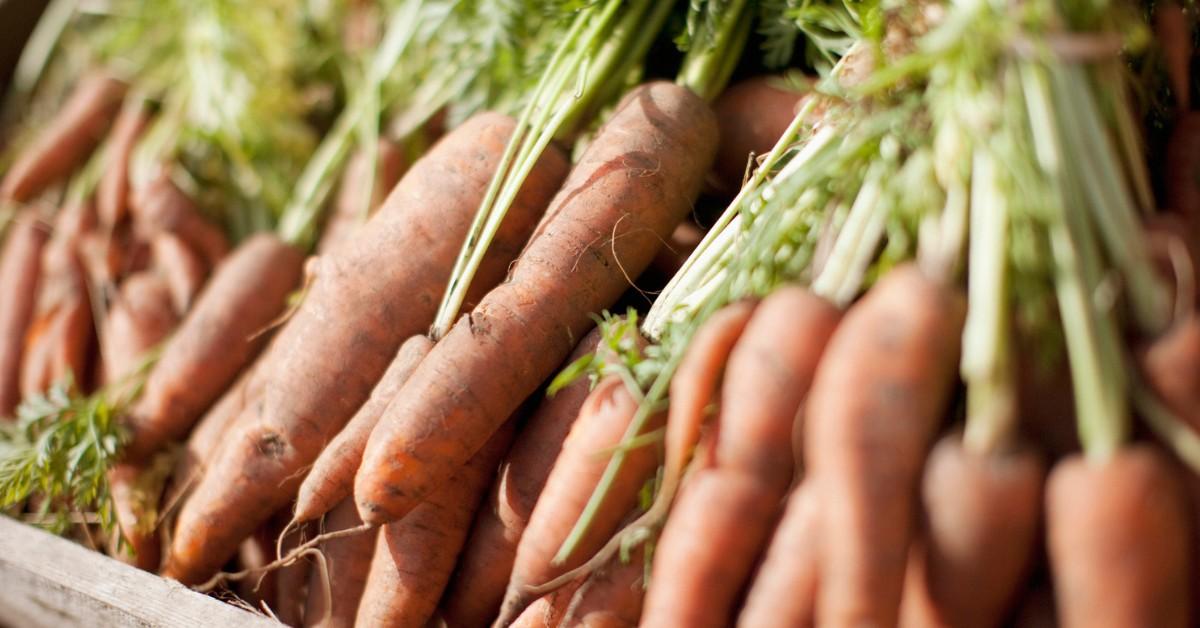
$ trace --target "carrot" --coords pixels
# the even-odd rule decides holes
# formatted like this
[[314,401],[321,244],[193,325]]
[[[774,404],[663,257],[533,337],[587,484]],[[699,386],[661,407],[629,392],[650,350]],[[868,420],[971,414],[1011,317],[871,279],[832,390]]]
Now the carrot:
[[[572,595],[564,616],[558,626],[562,628],[573,628],[584,626],[591,628],[635,628],[642,617],[643,599],[645,595],[645,545],[640,545],[629,553],[628,560],[623,561],[617,556],[605,567],[590,574]],[[643,625],[654,625],[648,621]]]
[[1162,453],[1148,445],[1140,444],[1123,447],[1103,460],[1074,455],[1060,460],[1051,471],[1046,490],[1047,541],[1059,616],[1062,627],[1155,626],[1164,628],[1192,625],[1190,586],[1192,575],[1189,516],[1177,470]]
[[728,624],[735,603],[771,530],[779,502],[785,497],[794,472],[793,428],[823,351],[840,318],[838,308],[800,287],[786,286],[775,291],[757,307],[733,349],[726,365],[716,439],[715,464],[695,470],[672,510],[658,542],[646,603],[646,622],[651,625],[719,626]]
[[[711,163],[716,141],[715,118],[708,106],[686,88],[658,81],[633,90],[584,152],[536,234],[513,268],[511,279],[488,294],[469,315],[460,319],[420,366],[373,432],[355,482],[355,497],[365,522],[380,522],[401,518],[462,464],[567,355],[590,324],[589,315],[613,304],[631,280],[647,267],[665,237],[688,212]],[[428,416],[440,416],[455,429],[433,431],[427,428]]]
[[382,528],[359,608],[356,623],[363,626],[424,626],[432,616],[469,530],[470,522],[497,464],[507,449],[512,433],[512,423],[499,429],[484,446],[450,481],[401,521],[389,524]]
[[84,75],[55,117],[19,156],[0,182],[0,198],[20,202],[27,201],[64,176],[85,159],[100,140],[119,108],[127,87],[125,83],[102,71],[90,71]]
[[154,270],[162,276],[168,288],[175,311],[182,316],[190,309],[193,301],[200,292],[208,273],[208,269],[201,258],[178,237],[171,234],[164,233],[154,237],[151,243]]
[[1149,345],[1141,354],[1141,365],[1149,384],[1171,411],[1195,430],[1200,431],[1200,318],[1190,317],[1177,323]]
[[318,254],[324,255],[333,251],[344,242],[353,241],[353,233],[368,219],[363,211],[372,212],[382,203],[387,192],[395,186],[405,168],[404,157],[399,148],[391,141],[380,139],[377,145],[376,164],[372,187],[368,192],[361,183],[370,176],[367,153],[360,151],[354,154],[345,167],[338,192],[333,202],[333,210],[323,229],[317,249]]
[[150,271],[144,271],[129,277],[122,283],[118,294],[109,307],[108,315],[103,323],[102,346],[102,359],[105,381],[111,383],[135,372],[145,357],[145,353],[164,339],[177,325],[179,318],[173,307],[169,288],[162,277]]
[[[493,484],[484,508],[480,509],[439,613],[449,626],[482,626],[493,620],[498,612],[517,550],[517,546],[569,431],[590,391],[588,378],[581,378],[542,401],[520,431]],[[596,328],[581,341],[567,361],[568,365],[595,349],[600,339],[600,329]]]
[[1180,4],[1170,0],[1165,0],[1154,5],[1154,29],[1165,58],[1165,64],[1176,106],[1179,111],[1184,112],[1190,110],[1190,69],[1192,54],[1192,24]]
[[126,215],[129,189],[129,165],[132,152],[143,131],[149,122],[150,114],[145,102],[141,100],[133,100],[126,103],[116,118],[109,139],[106,167],[97,185],[96,192],[97,209],[101,223],[110,229],[121,222]]
[[[944,437],[934,448],[926,464],[923,486],[925,517],[918,571],[920,579],[915,586],[906,586],[904,604],[909,604],[909,595],[926,592],[935,625],[972,627],[998,626],[1004,622],[1032,566],[1041,516],[1042,489],[1045,473],[1041,458],[1031,450],[976,452],[965,448],[959,434]],[[906,625],[930,625],[924,621]]]
[[0,253],[0,417],[11,417],[20,399],[20,366],[26,332],[33,317],[41,268],[40,263],[43,249],[48,239],[48,231],[39,221],[33,210],[26,210],[17,216]]
[[772,536],[764,559],[750,586],[748,595],[737,619],[737,625],[746,628],[770,625],[790,626],[798,628],[815,625],[815,614],[819,575],[819,553],[822,542],[820,523],[820,503],[814,484],[806,481],[795,489],[787,501],[786,509]]
[[781,78],[773,76],[757,76],[743,80],[728,87],[716,101],[713,108],[717,116],[721,137],[714,169],[717,189],[724,193],[735,193],[742,185],[751,155],[766,155],[775,145],[796,116],[802,100],[801,94],[780,86]]
[[[529,585],[540,585],[579,565],[599,549],[617,528],[625,515],[638,504],[639,491],[657,468],[659,457],[656,448],[642,447],[631,450],[608,493],[603,507],[597,511],[576,550],[561,563],[555,563],[554,557],[584,509],[589,497],[599,482],[608,464],[608,456],[597,455],[619,446],[639,406],[619,376],[604,377],[587,398],[562,447],[517,546],[510,577],[497,624],[505,625],[517,616],[533,600],[524,589]],[[661,420],[651,422],[644,431],[650,431],[662,424]]]
[[[117,557],[141,569],[152,572],[157,570],[161,557],[161,547],[159,537],[153,525],[149,525],[141,503],[144,497],[138,494],[137,480],[144,470],[142,466],[119,464],[108,471],[108,480],[115,513],[122,537],[129,544],[127,549],[118,550]],[[132,551],[132,555],[125,552]]]
[[[373,219],[355,237],[354,244],[323,260],[301,307],[277,338],[278,361],[269,376],[262,413],[231,436],[216,473],[208,473],[182,511],[166,573],[186,582],[198,582],[216,570],[237,544],[272,508],[282,506],[298,485],[303,470],[366,399],[403,340],[423,331],[430,324],[457,251],[516,122],[494,112],[475,116],[448,135],[411,168]],[[508,217],[477,279],[479,293],[501,280],[513,255],[519,250],[564,173],[565,159],[558,151],[545,154]],[[200,521],[222,521],[221,526],[205,525]]]
[[229,245],[222,231],[202,216],[198,207],[170,178],[168,168],[161,166],[155,177],[133,190],[130,206],[134,218],[135,230],[141,238],[149,240],[162,233],[171,233],[182,239],[190,249],[200,253],[210,267],[214,266],[228,253]]
[[294,518],[297,522],[309,521],[328,512],[352,494],[354,474],[358,467],[370,433],[383,412],[434,344],[425,335],[416,335],[405,341],[367,400],[346,426],[323,450],[300,487]]
[[[328,568],[327,580],[320,570],[313,569],[310,579],[304,625],[317,628],[353,628],[358,609],[375,550],[377,535],[362,534],[334,539],[322,544],[320,548]],[[325,519],[325,526],[332,530],[348,529],[361,525],[353,499],[346,498],[335,507]],[[325,589],[326,581],[329,587],[327,596]]]
[[511,625],[511,628],[558,628],[563,620],[575,593],[579,586],[579,582],[574,582],[540,597],[526,608]]
[[890,270],[847,315],[831,340],[815,378],[807,410],[805,457],[822,503],[820,588],[817,617],[821,624],[895,626],[916,510],[917,490],[923,461],[945,410],[955,377],[963,316],[961,303],[942,286],[924,276],[915,265],[903,265]]
[[1178,116],[1168,142],[1165,159],[1165,205],[1180,215],[1187,221],[1190,228],[1188,240],[1193,242],[1197,240],[1197,228],[1200,224],[1200,176],[1200,112],[1187,112]]
[[164,347],[161,355],[148,377],[141,395],[126,418],[132,437],[125,451],[128,458],[137,459],[155,452],[167,441],[180,438],[232,382],[239,372],[257,353],[267,338],[259,334],[284,309],[289,292],[298,285],[304,255],[271,234],[262,233],[249,238],[218,269],[191,311]]

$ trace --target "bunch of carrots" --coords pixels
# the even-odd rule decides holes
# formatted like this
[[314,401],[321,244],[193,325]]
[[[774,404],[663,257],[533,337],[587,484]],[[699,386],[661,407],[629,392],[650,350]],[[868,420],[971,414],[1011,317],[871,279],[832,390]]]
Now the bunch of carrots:
[[1200,619],[1200,296],[1200,113],[1191,112],[1196,6],[1171,2],[776,0],[335,0],[324,2],[53,0],[25,49],[6,103],[0,162],[0,418],[0,508],[143,568],[296,626],[1190,626]]

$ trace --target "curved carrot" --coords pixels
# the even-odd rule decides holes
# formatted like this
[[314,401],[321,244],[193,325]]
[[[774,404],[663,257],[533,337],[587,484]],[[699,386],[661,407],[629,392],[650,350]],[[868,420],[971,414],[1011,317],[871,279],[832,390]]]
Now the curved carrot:
[[26,210],[17,216],[0,253],[0,417],[11,418],[20,400],[20,367],[26,333],[33,317],[41,268],[42,251],[48,239],[48,229],[41,224],[32,210]]
[[[377,534],[360,534],[331,540],[322,544],[320,550],[324,557],[328,570],[327,575],[314,568],[308,587],[308,600],[304,614],[305,626],[317,628],[353,628],[359,605],[371,566],[372,558],[375,552]],[[332,530],[339,530],[353,528],[361,525],[353,499],[346,498],[325,517],[325,528]],[[325,587],[327,581],[329,588],[327,597]]]
[[[403,173],[406,164],[402,153],[395,143],[381,138],[377,144],[376,169],[371,190],[365,190],[362,182],[370,176],[367,154],[361,150],[352,156],[344,169],[339,188],[333,202],[332,210],[322,230],[317,249],[319,255],[330,253],[347,241],[353,241],[353,235],[369,216],[363,214],[364,209],[372,214],[384,200],[385,196],[395,185]],[[364,198],[368,193],[370,198]]]
[[506,451],[512,436],[512,423],[500,428],[478,453],[445,485],[401,521],[385,525],[379,534],[377,548],[360,604],[356,624],[364,626],[424,626],[433,615],[468,531],[471,520],[497,464]]
[[932,450],[926,465],[922,492],[925,510],[925,528],[921,543],[920,582],[905,587],[905,604],[914,590],[927,590],[929,607],[939,625],[969,628],[996,626],[1003,624],[1033,564],[1040,520],[1045,469],[1040,457],[1030,450],[998,451],[981,454],[966,449],[957,434],[942,439]]
[[822,545],[818,617],[821,624],[891,626],[897,622],[910,539],[915,522],[917,490],[924,458],[943,416],[955,378],[963,316],[961,302],[912,264],[893,268],[851,308],[831,340],[814,381],[807,410],[805,461],[822,498]]
[[157,175],[149,181],[133,190],[130,201],[130,208],[134,218],[135,232],[148,241],[163,233],[174,234],[183,240],[189,248],[201,254],[210,267],[214,267],[229,251],[228,241],[219,227],[206,219],[192,200],[170,178],[169,169],[164,166],[159,168]]
[[352,494],[354,475],[361,461],[368,437],[386,408],[424,357],[433,348],[433,342],[425,335],[416,335],[405,341],[367,400],[354,416],[321,453],[299,488],[294,519],[298,522],[310,521],[328,512]]
[[57,180],[65,176],[77,165],[81,163],[98,143],[118,110],[127,88],[126,84],[103,71],[90,71],[83,76],[61,109],[34,140],[30,146],[21,153],[0,182],[0,198],[21,202],[27,201]]
[[[468,316],[462,317],[422,363],[372,434],[355,482],[355,496],[364,522],[380,522],[401,518],[463,463],[565,358],[591,323],[588,316],[612,305],[647,266],[662,243],[689,210],[711,163],[716,141],[715,117],[708,106],[685,87],[658,82],[635,88],[596,135],[551,206],[549,213],[513,268],[510,280],[493,290]],[[428,430],[427,416],[439,415],[455,429]],[[496,368],[514,361],[511,368]]]
[[253,358],[266,340],[260,333],[285,309],[287,296],[299,284],[303,255],[271,234],[262,233],[249,238],[220,266],[179,328],[164,347],[161,356],[149,374],[142,393],[125,420],[132,434],[125,455],[133,460],[152,454],[168,441],[182,437],[237,376],[238,372]]
[[150,119],[150,113],[144,101],[136,100],[126,103],[117,116],[109,137],[107,160],[96,190],[97,210],[101,223],[110,229],[121,222],[127,213],[129,196],[129,166],[131,155],[137,142]]
[[1046,489],[1047,540],[1059,616],[1062,627],[1153,626],[1164,628],[1190,626],[1192,616],[1190,583],[1193,573],[1189,515],[1175,466],[1155,448],[1141,444],[1124,447],[1104,460],[1087,459],[1075,454],[1058,462],[1051,472]]
[[714,103],[714,110],[717,115],[721,138],[714,168],[718,191],[731,194],[741,188],[751,155],[762,156],[771,150],[796,116],[803,98],[802,94],[779,87],[780,77],[768,76],[755,76],[730,85]]
[[771,625],[789,626],[799,628],[814,626],[819,574],[819,551],[822,543],[819,498],[813,483],[805,482],[796,488],[788,499],[785,512],[772,536],[763,562],[752,581],[746,600],[738,616],[737,626],[744,628]]
[[[372,220],[356,236],[353,244],[324,259],[303,303],[277,338],[262,413],[232,435],[215,473],[207,474],[181,512],[180,523],[167,564],[167,573],[186,582],[199,582],[215,571],[256,523],[289,500],[305,468],[367,398],[403,340],[425,330],[432,320],[459,247],[516,123],[500,114],[486,113],[475,116],[445,137],[410,169]],[[521,248],[565,171],[565,157],[552,151],[544,156],[509,214],[477,278],[477,294],[501,280],[513,255]],[[202,521],[222,521],[221,526],[205,525]]]
[[[517,434],[513,446],[494,481],[488,498],[475,520],[455,573],[439,611],[441,618],[451,627],[483,626],[495,619],[501,603],[520,539],[569,431],[590,391],[589,378],[581,378],[542,401]],[[588,353],[596,351],[601,329],[596,328],[581,341],[565,363],[570,364]]]

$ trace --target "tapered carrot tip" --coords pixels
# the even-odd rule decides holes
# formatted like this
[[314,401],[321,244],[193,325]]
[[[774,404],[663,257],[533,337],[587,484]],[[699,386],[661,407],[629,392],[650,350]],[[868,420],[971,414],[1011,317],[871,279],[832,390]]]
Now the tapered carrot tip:
[[1127,447],[1100,461],[1076,455],[1060,461],[1049,477],[1046,499],[1048,545],[1060,619],[1064,628],[1148,626],[1167,628],[1189,626],[1192,602],[1189,589],[1193,572],[1189,515],[1175,467],[1154,447],[1141,444]]

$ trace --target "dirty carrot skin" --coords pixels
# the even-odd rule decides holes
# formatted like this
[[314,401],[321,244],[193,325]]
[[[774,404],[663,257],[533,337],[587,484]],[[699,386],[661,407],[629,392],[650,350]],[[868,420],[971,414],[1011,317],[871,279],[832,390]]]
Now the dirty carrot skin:
[[126,103],[117,116],[109,137],[106,168],[97,184],[96,193],[97,212],[101,223],[110,229],[122,221],[127,212],[129,197],[129,163],[134,148],[150,120],[150,113],[144,101],[135,100]]
[[102,344],[102,360],[105,382],[112,383],[136,371],[148,351],[168,336],[178,323],[179,317],[173,306],[169,288],[161,276],[151,271],[143,271],[127,278],[122,283],[117,295],[109,307],[108,314],[103,323]]
[[945,409],[955,378],[963,317],[962,304],[954,295],[910,264],[891,269],[847,314],[830,342],[817,373],[807,405],[805,459],[822,503],[820,582],[817,617],[823,625],[896,625],[910,540],[917,510],[916,500],[922,466]]
[[[488,497],[476,518],[453,578],[438,614],[452,627],[482,626],[491,622],[499,610],[520,539],[569,431],[590,391],[590,380],[584,377],[542,400],[518,433],[511,449],[500,469]],[[570,364],[587,353],[596,351],[601,332],[597,327],[583,339],[565,363]]]
[[819,574],[819,555],[822,542],[820,520],[820,503],[812,482],[805,482],[796,488],[788,499],[785,512],[774,532],[762,563],[752,581],[747,598],[737,618],[737,626],[744,628],[769,625],[791,626],[797,628],[814,627]]
[[322,451],[300,487],[294,517],[297,522],[309,521],[324,514],[352,495],[354,475],[361,461],[368,437],[386,408],[421,361],[433,347],[433,343],[426,335],[416,335],[405,341],[367,400],[345,427]]
[[[324,226],[317,248],[318,255],[330,253],[345,242],[353,240],[353,235],[358,228],[365,223],[368,216],[363,214],[364,209],[372,213],[384,200],[387,193],[395,186],[405,167],[404,157],[396,143],[381,138],[377,144],[376,169],[373,180],[374,185],[370,191],[365,190],[363,184],[370,174],[367,154],[360,150],[351,157],[344,170],[339,188],[333,202],[333,209]],[[369,198],[363,198],[369,193]]]
[[[276,507],[283,506],[297,486],[304,470],[366,400],[403,340],[428,329],[460,245],[516,122],[495,112],[474,116],[445,137],[408,171],[373,219],[355,235],[354,244],[322,259],[303,303],[278,337],[263,410],[230,438],[216,473],[207,474],[181,513],[179,529],[167,566],[167,573],[186,582],[199,582],[217,570],[239,541]],[[520,250],[567,169],[564,155],[547,151],[509,214],[473,286],[478,295],[503,278],[513,256]],[[198,522],[223,520],[216,528]]]
[[57,115],[19,156],[0,182],[0,199],[22,202],[27,201],[64,176],[81,163],[99,142],[118,110],[127,88],[126,84],[103,71],[91,71],[84,75]]
[[[930,610],[937,625],[971,627],[999,626],[1006,619],[1034,560],[1041,509],[1045,469],[1040,457],[1028,448],[1008,451],[974,452],[964,447],[961,437],[956,434],[943,438],[933,449],[926,464],[922,492],[925,515],[921,546],[921,582],[906,587],[904,601],[907,606],[910,593],[922,589],[927,593]],[[913,626],[928,625],[924,622],[904,624]]]
[[717,115],[721,138],[714,169],[718,191],[731,194],[741,187],[751,155],[760,156],[767,154],[775,145],[796,116],[802,100],[800,93],[780,87],[781,77],[758,76],[743,80],[728,87],[714,103],[714,110]]
[[484,447],[441,488],[403,520],[386,525],[381,530],[357,616],[357,626],[424,626],[433,615],[470,527],[470,523],[499,461],[507,449],[512,436],[513,426],[511,422],[498,430]]
[[1059,461],[1051,472],[1046,489],[1047,539],[1059,618],[1064,628],[1122,626],[1190,627],[1192,607],[1190,585],[1193,572],[1189,515],[1182,486],[1177,476],[1180,471],[1158,450],[1143,443],[1120,448],[1106,459],[1091,459],[1076,455]]
[[[354,488],[363,521],[376,523],[401,518],[462,464],[562,361],[591,324],[589,316],[612,305],[650,262],[663,241],[690,209],[714,156],[717,131],[712,109],[686,88],[658,81],[635,89],[626,97],[583,154],[538,231],[513,268],[510,280],[489,293],[468,316],[462,317],[422,363],[372,434]],[[454,430],[429,431],[425,425],[431,413],[442,415]],[[508,370],[494,367],[518,349],[525,358]]]
[[168,441],[180,438],[233,381],[241,369],[252,360],[267,339],[260,332],[284,310],[288,294],[299,285],[303,254],[271,234],[262,233],[249,238],[219,267],[190,312],[162,350],[161,356],[149,375],[141,395],[125,420],[132,434],[125,454],[133,460],[153,453]]
[[[377,534],[360,534],[331,540],[322,544],[319,551],[324,555],[328,570],[329,597],[325,592],[326,579],[319,569],[313,569],[310,577],[304,626],[316,628],[353,628],[359,605],[375,551]],[[335,507],[324,520],[324,527],[329,530],[349,529],[361,525],[353,499],[346,498]]]
[[618,555],[605,567],[589,575],[570,597],[570,604],[558,626],[562,628],[636,628],[642,616],[643,600],[645,596],[645,545],[641,544],[629,554],[628,561],[622,562]]
[[0,252],[0,418],[11,417],[20,400],[20,366],[26,332],[34,314],[42,251],[49,237],[48,227],[40,223],[33,210],[27,210],[18,215]]
[[213,267],[229,252],[229,243],[220,228],[206,219],[192,200],[170,179],[168,167],[163,166],[151,180],[133,190],[130,208],[134,218],[135,231],[140,237],[149,240],[162,233],[174,234],[184,241],[189,248],[201,254],[208,266]]
[[797,286],[784,286],[773,293],[757,306],[726,363],[716,438],[715,463],[693,472],[673,508],[655,548],[653,569],[646,601],[645,624],[657,626],[724,626],[730,622],[737,598],[749,577],[755,559],[765,545],[780,502],[784,499],[794,474],[793,428],[825,347],[840,318],[840,311],[831,303]]
[[[518,544],[498,623],[503,626],[516,617],[533,599],[524,590],[527,585],[540,585],[581,564],[596,552],[616,530],[625,515],[638,504],[639,491],[653,474],[661,460],[656,447],[645,446],[629,451],[624,464],[608,492],[604,505],[594,516],[586,534],[571,555],[561,564],[554,564],[554,557],[577,521],[604,472],[610,457],[598,455],[619,445],[639,406],[620,377],[612,375],[603,379],[587,398],[562,447]],[[662,425],[660,417],[644,429],[650,431]]]

